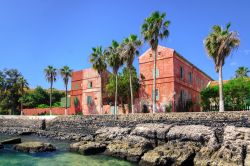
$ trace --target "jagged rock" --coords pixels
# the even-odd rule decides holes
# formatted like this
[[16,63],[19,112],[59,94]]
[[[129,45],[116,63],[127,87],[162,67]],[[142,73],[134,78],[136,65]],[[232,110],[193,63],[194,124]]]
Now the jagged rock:
[[160,139],[164,139],[166,138],[166,134],[172,126],[172,125],[161,124],[149,123],[147,124],[138,124],[135,128],[131,133],[131,135],[135,135],[145,137],[151,139],[156,139],[156,138]]
[[82,141],[80,142],[74,143],[70,145],[70,151],[77,152],[84,155],[90,155],[104,152],[106,149],[106,147],[107,145],[103,143],[95,142],[86,141]]
[[105,127],[107,128],[102,128],[97,130],[95,134],[96,134],[95,140],[96,139],[98,141],[110,141],[114,139],[121,139],[125,136],[128,135],[131,130],[130,128],[126,128],[114,127]]
[[208,145],[207,147],[203,147],[200,152],[198,152],[193,162],[197,165],[208,165],[208,164],[212,166],[234,166],[243,165],[247,166],[250,165],[249,162],[249,153],[246,152],[250,150],[248,148],[250,144],[250,128],[237,128],[233,126],[226,126],[224,130],[224,135],[223,140],[224,140],[220,148],[214,148]]
[[25,143],[21,143],[14,146],[14,149],[18,151],[29,153],[44,152],[48,152],[55,151],[56,149],[53,145],[49,143],[37,142],[23,142]]
[[151,149],[152,149],[152,144],[145,138],[137,136],[129,136],[127,137],[126,137],[121,140],[116,140],[111,143],[107,146],[107,151],[106,149],[105,154],[112,156],[118,157],[124,159],[134,162],[138,162],[143,154],[147,151]]
[[141,166],[156,166],[175,165],[193,165],[193,158],[194,158],[197,151],[199,151],[201,144],[196,142],[188,142],[171,141],[163,145],[157,147],[152,150],[149,151],[143,155],[139,164]]
[[21,138],[9,138],[11,139],[7,139],[3,141],[1,141],[1,144],[4,144],[2,145],[7,144],[16,144],[21,143]]

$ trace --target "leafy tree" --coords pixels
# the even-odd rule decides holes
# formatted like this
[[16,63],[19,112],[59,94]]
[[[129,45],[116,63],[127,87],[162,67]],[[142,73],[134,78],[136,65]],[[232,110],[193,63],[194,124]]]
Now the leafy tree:
[[[118,85],[119,101],[122,105],[124,108],[124,104],[128,103],[128,104],[132,104],[130,103],[129,103],[130,91],[130,79],[129,81],[130,75],[130,69],[126,68],[123,68],[122,73],[119,73],[118,76]],[[112,75],[110,75],[108,84],[106,86],[106,90],[108,94],[109,97],[112,97],[116,90],[116,77],[113,73]],[[133,67],[131,68],[132,82],[133,93],[133,97],[138,94],[139,86],[139,80],[137,77],[136,69]]]
[[101,46],[94,48],[92,48],[93,53],[92,51],[92,54],[90,56],[90,61],[92,64],[93,69],[95,69],[98,73],[101,80],[100,89],[101,94],[100,99],[100,113],[103,114],[103,95],[102,97],[103,93],[103,81],[102,77],[104,72],[106,71],[107,65],[105,60],[105,56]]
[[[21,97],[25,94],[23,93],[25,93],[24,88],[28,89],[29,87],[28,88],[29,85],[26,79],[22,76],[21,75],[18,79],[18,83],[16,84],[18,84]],[[23,104],[22,100],[20,100],[21,108],[21,115],[23,115]]]
[[67,106],[68,90],[67,89],[69,80],[72,76],[72,71],[74,71],[67,66],[64,66],[64,67],[60,69],[60,74],[63,79],[65,87],[65,95],[66,99],[65,110],[65,115],[69,114],[68,113],[67,108]]
[[224,111],[224,107],[223,88],[222,69],[223,66],[225,62],[226,57],[228,57],[233,50],[239,46],[240,42],[237,32],[231,31],[229,31],[230,25],[231,27],[230,23],[226,25],[226,29],[225,30],[221,27],[217,25],[213,26],[213,30],[208,36],[205,40],[204,44],[207,52],[208,54],[213,60],[215,64],[215,69],[218,74],[219,72],[219,97],[220,101],[219,106],[219,111],[222,112]]
[[51,115],[52,99],[52,92],[53,84],[56,80],[57,73],[56,69],[52,66],[49,65],[48,67],[44,69],[44,72],[46,80],[50,83],[50,115]]
[[248,74],[250,71],[247,67],[242,66],[238,68],[235,73],[235,77],[237,78],[244,77],[248,77]]
[[129,79],[130,81],[130,85],[131,103],[132,113],[134,113],[133,95],[132,80],[132,75],[133,63],[136,55],[137,57],[139,54],[138,48],[140,47],[142,43],[138,38],[136,35],[130,35],[128,38],[124,39],[123,43],[121,45],[121,50],[122,48],[121,54],[125,61],[129,70],[130,75]]
[[168,37],[169,36],[169,32],[168,27],[170,23],[170,21],[166,20],[165,21],[166,13],[161,13],[157,11],[158,12],[153,12],[150,17],[146,18],[143,23],[141,32],[143,36],[144,40],[144,41],[148,42],[154,52],[154,72],[153,91],[153,113],[157,112],[156,111],[156,94],[155,96],[156,88],[156,66],[157,54],[157,50],[159,39],[163,39]]
[[120,46],[118,42],[113,40],[111,46],[109,47],[105,50],[105,54],[107,61],[108,64],[112,69],[116,79],[115,83],[116,87],[115,94],[115,116],[117,113],[117,94],[118,88],[117,90],[118,82],[118,72],[119,68],[123,65],[123,59],[120,54]]

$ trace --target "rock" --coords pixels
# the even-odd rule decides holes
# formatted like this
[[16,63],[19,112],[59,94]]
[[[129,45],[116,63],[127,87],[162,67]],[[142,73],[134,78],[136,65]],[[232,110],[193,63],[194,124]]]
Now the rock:
[[193,165],[193,158],[194,158],[197,151],[199,151],[201,144],[196,142],[188,142],[171,141],[163,145],[157,147],[152,150],[149,151],[143,155],[139,164],[141,166],[154,166],[173,165]]
[[82,142],[78,142],[76,143],[70,144],[70,151],[75,152],[77,152],[84,155],[89,155],[101,153],[105,151],[106,149],[106,144],[97,142],[85,141],[80,141]]
[[117,157],[128,160],[128,161],[137,162],[138,162],[143,154],[147,151],[151,149],[152,149],[152,144],[145,138],[137,136],[127,136],[129,137],[125,137],[121,140],[116,140],[111,143],[107,146],[107,151],[106,149],[105,154],[112,156]]
[[21,143],[21,138],[11,138],[3,141],[1,141],[1,144],[4,144],[2,145],[7,144],[16,144]]
[[95,139],[98,141],[110,141],[116,139],[121,139],[126,135],[128,135],[131,130],[130,128],[126,128],[114,127],[105,127],[107,128],[102,128],[97,130],[95,134],[96,135]]
[[135,135],[145,137],[151,139],[156,139],[156,138],[160,139],[164,139],[166,138],[166,134],[172,126],[173,125],[159,124],[153,123],[150,123],[146,124],[138,124],[135,128],[131,133],[131,135]]
[[55,151],[56,149],[53,145],[49,143],[37,142],[23,142],[25,143],[21,143],[14,146],[14,149],[18,151],[29,153],[44,152],[48,152]]

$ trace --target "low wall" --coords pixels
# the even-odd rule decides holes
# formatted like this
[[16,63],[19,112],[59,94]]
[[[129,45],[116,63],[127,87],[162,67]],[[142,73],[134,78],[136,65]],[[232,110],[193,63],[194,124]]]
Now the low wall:
[[[31,109],[24,109],[23,112],[24,115],[37,115],[46,114],[50,114],[50,108],[35,108]],[[65,108],[61,107],[55,107],[57,108],[52,108],[52,115],[64,115],[65,113]]]

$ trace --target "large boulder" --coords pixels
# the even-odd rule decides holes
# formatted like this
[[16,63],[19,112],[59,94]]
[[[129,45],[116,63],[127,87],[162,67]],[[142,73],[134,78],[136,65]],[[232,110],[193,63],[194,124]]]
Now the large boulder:
[[37,142],[23,142],[25,143],[21,143],[14,146],[14,149],[18,151],[29,153],[44,152],[48,152],[55,151],[56,149],[53,145],[49,143]]
[[212,166],[234,166],[243,165],[247,166],[250,165],[250,158],[249,154],[250,148],[250,128],[243,128],[239,127],[239,128],[232,126],[226,126],[224,129],[224,133],[223,142],[221,146],[217,148],[213,148],[215,147],[209,145],[205,147],[202,148],[197,154],[194,160],[195,165],[208,165],[208,164]]
[[95,140],[100,142],[101,140],[101,142],[106,141],[110,141],[116,139],[121,139],[125,136],[129,134],[131,130],[130,128],[111,127],[107,127],[99,129],[95,132],[96,137],[95,135]]
[[70,144],[70,151],[79,153],[85,155],[90,155],[104,152],[106,149],[106,144],[97,142],[85,141],[80,141],[82,142],[78,142],[76,143]]
[[134,162],[138,162],[143,154],[147,151],[151,149],[152,149],[152,144],[145,138],[138,136],[133,136],[129,135],[131,136],[125,137],[121,140],[116,140],[109,144],[106,149],[105,154],[112,156],[118,157],[130,161]]
[[7,144],[16,144],[21,143],[21,138],[9,138],[11,139],[7,139],[3,141],[1,141],[1,144],[4,144],[2,145]]
[[188,142],[171,141],[163,145],[161,145],[149,151],[143,155],[139,164],[141,166],[156,166],[175,165],[193,165],[193,158],[194,158],[197,151],[199,151],[201,144],[196,142]]

